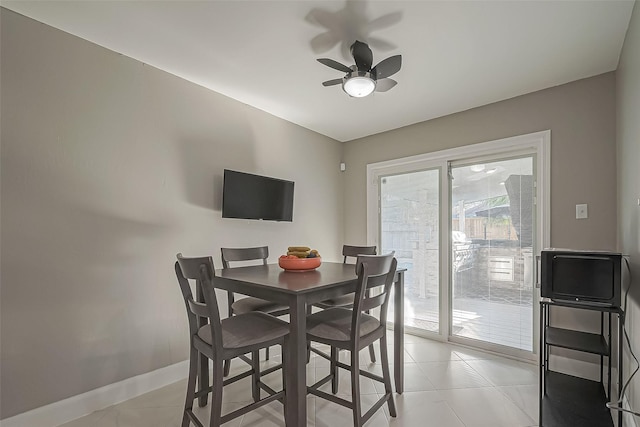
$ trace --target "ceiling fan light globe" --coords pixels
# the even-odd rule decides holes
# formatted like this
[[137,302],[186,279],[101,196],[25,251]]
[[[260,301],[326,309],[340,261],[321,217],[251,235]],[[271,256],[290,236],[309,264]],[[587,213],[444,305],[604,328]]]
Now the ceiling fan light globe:
[[365,97],[369,95],[374,91],[376,86],[376,82],[368,76],[353,76],[345,79],[342,86],[344,91],[351,97]]

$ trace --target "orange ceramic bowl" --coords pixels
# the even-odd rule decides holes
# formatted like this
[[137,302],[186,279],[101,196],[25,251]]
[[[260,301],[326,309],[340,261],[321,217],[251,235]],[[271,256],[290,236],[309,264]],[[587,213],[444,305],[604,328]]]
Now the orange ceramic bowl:
[[278,261],[280,267],[287,271],[311,271],[315,269],[321,265],[321,257],[316,257],[314,258],[279,258]]

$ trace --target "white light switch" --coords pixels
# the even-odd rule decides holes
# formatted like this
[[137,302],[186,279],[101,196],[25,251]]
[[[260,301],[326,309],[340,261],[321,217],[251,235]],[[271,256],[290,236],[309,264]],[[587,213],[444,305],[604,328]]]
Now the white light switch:
[[576,207],[576,219],[584,219],[588,218],[588,209],[587,204],[577,204]]

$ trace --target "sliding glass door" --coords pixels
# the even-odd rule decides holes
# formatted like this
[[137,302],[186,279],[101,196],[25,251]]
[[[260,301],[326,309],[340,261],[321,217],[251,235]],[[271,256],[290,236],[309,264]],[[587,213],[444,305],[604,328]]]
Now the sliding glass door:
[[440,299],[440,241],[440,170],[432,169],[379,177],[380,199],[380,243],[381,253],[395,252],[399,268],[406,268],[405,283],[405,324],[411,328],[438,333],[440,329],[439,311]]
[[405,269],[405,324],[408,332],[426,335],[524,358],[534,358],[537,350],[537,310],[533,309],[539,297],[533,278],[535,252],[549,243],[548,219],[549,151],[549,131],[513,138],[368,165],[368,243],[377,245],[382,254],[394,250],[400,267]]
[[450,170],[451,186],[451,260],[450,271],[452,295],[451,304],[451,335],[494,345],[508,347],[529,352],[533,350],[533,314],[534,292],[533,282],[534,218],[534,159],[532,155],[502,160],[486,160],[470,163],[466,162],[452,163]]

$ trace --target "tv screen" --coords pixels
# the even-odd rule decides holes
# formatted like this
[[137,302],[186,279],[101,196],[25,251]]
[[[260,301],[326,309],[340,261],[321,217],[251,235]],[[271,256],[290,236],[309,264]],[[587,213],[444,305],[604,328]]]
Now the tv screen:
[[230,170],[224,169],[222,217],[227,218],[253,219],[260,220],[287,221],[291,222],[293,217],[293,206],[294,182],[290,181]]
[[542,259],[541,296],[553,299],[558,299],[616,307],[620,307],[621,297],[621,255],[617,253],[578,251],[562,250],[544,250],[541,254]]

